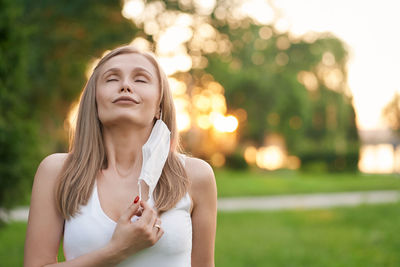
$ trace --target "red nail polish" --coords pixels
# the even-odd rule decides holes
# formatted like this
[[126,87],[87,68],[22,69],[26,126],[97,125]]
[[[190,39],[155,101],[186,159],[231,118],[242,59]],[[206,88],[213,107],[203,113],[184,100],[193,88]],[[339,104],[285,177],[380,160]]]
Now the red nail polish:
[[136,204],[139,200],[139,196],[136,196],[135,200],[134,198],[134,204]]

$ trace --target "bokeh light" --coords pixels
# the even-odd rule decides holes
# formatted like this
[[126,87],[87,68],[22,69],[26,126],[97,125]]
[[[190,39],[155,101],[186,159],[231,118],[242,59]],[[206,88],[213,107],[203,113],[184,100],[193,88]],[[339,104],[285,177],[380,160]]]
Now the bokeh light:
[[368,172],[381,173],[389,173],[393,171],[395,164],[393,155],[394,153],[393,146],[389,144],[381,144],[379,145],[365,145],[361,147],[359,166],[360,171],[368,173]]
[[[303,26],[294,24],[289,15],[277,16],[268,1],[258,0],[243,1],[239,6],[231,7],[218,3],[214,0],[200,1],[193,1],[197,16],[187,13],[182,13],[166,9],[165,3],[158,1],[148,3],[142,0],[125,0],[122,11],[123,16],[143,28],[145,33],[153,38],[154,44],[139,35],[130,42],[142,50],[153,51],[168,76],[176,107],[178,128],[179,132],[201,131],[195,135],[216,139],[211,143],[215,146],[224,142],[225,152],[218,152],[210,148],[209,158],[213,160],[215,166],[225,161],[225,153],[232,150],[229,146],[236,145],[239,125],[247,123],[247,113],[245,109],[228,110],[223,87],[212,78],[193,85],[189,84],[193,81],[183,79],[178,73],[186,73],[194,69],[204,69],[209,64],[205,54],[218,53],[229,55],[233,46],[240,47],[252,41],[255,50],[250,54],[250,61],[256,65],[265,64],[267,57],[261,52],[270,45],[275,45],[278,52],[273,59],[277,65],[284,67],[292,61],[289,51],[296,41],[296,36],[303,35],[302,40],[312,43],[318,38],[318,34],[302,29]],[[333,90],[348,90],[346,80],[333,53],[328,51],[323,54],[320,64],[315,68],[298,72],[297,79],[310,93],[313,98],[321,85]],[[287,155],[284,147],[265,144],[261,147],[250,146],[244,149],[243,156],[247,163],[269,170],[280,168],[298,169],[301,163],[298,157]],[[360,151],[361,157],[359,167],[362,172],[382,172],[394,169],[397,151],[383,145],[379,147],[363,146]],[[241,39],[230,43],[227,36],[219,33],[210,22],[202,18],[214,12],[216,17],[227,22],[232,29],[249,27],[248,22],[239,25],[237,19],[249,17],[257,24],[263,25],[255,34],[249,30]],[[333,116],[337,111],[334,106],[327,106],[326,110],[328,114],[326,118],[330,131],[338,127],[337,118]],[[266,116],[265,121],[270,126],[275,127],[284,122],[279,113],[271,112]],[[307,123],[299,116],[291,116],[287,123],[292,130],[299,130]],[[355,97],[356,112],[365,114],[373,112],[359,103],[360,96]],[[239,59],[229,58],[232,70],[240,70],[243,64]],[[93,59],[86,70],[88,78],[99,59]],[[276,7],[286,10],[291,9],[282,1],[276,1]],[[321,119],[314,115],[311,119],[316,127],[321,124]],[[73,114],[72,107],[66,124],[71,127]],[[357,117],[359,125],[366,125],[364,116]],[[181,7],[193,5],[188,1],[178,1]],[[288,32],[288,36],[282,35],[270,42],[271,37]],[[371,115],[372,120],[377,120],[375,115]],[[326,26],[321,25],[319,31]]]
[[257,152],[256,159],[256,163],[258,167],[269,170],[275,170],[284,167],[285,160],[285,156],[284,152],[280,147],[276,146],[269,146],[265,147],[261,147]]
[[252,146],[247,146],[244,152],[244,158],[248,164],[254,164],[256,161],[257,154],[257,150],[256,147]]
[[214,153],[211,157],[211,164],[216,167],[222,167],[225,163],[226,159],[225,161],[225,156],[221,153]]
[[225,116],[221,115],[223,114],[217,113],[216,114],[212,116],[212,120],[214,128],[218,131],[223,132],[233,132],[237,129],[238,125],[238,121],[233,115]]
[[145,6],[143,1],[141,0],[127,0],[129,1],[125,1],[123,6],[122,13],[125,18],[130,19],[134,19],[138,17],[143,11]]

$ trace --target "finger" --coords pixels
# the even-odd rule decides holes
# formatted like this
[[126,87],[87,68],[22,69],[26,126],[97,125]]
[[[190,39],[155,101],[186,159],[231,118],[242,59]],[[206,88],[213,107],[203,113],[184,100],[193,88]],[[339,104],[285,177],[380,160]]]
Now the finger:
[[136,213],[136,216],[140,217],[141,215],[142,217],[142,211],[143,211],[141,207],[140,207]]
[[125,211],[122,215],[121,214],[120,220],[125,222],[129,222],[132,216],[136,214],[139,209],[140,205],[140,201],[138,201],[138,198],[137,196],[135,199],[138,202],[134,203],[134,201]]
[[156,237],[157,241],[163,236],[164,232],[164,231],[161,227],[156,233]]
[[156,220],[156,224],[160,225],[160,227],[162,223],[161,218],[157,217]]
[[161,219],[157,217],[153,226],[155,229],[161,229]]
[[156,218],[155,225],[154,223],[153,230],[153,231],[156,236],[158,232],[162,229],[161,226],[161,220],[160,218]]
[[156,217],[156,213],[154,209],[145,201],[141,201],[141,204],[143,208],[141,218],[142,222],[148,225],[153,226],[155,222]]

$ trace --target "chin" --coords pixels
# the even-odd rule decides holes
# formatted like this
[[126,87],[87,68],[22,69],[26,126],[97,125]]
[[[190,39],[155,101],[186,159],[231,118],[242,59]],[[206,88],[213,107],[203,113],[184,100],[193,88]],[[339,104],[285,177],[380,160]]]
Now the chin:
[[120,115],[106,118],[102,120],[101,118],[100,120],[104,126],[115,126],[122,125],[143,126],[147,126],[153,122],[153,120],[149,119],[150,120],[146,120],[145,116],[139,116],[131,114],[123,114],[125,115]]

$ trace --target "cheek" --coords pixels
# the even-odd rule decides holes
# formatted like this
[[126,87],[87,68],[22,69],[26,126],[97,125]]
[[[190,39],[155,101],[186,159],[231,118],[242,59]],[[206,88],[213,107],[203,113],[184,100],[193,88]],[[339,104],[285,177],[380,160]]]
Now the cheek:
[[144,102],[146,103],[147,109],[151,109],[154,110],[156,109],[159,102],[160,95],[158,91],[154,90],[144,90],[141,92],[141,96]]
[[104,115],[104,113],[107,109],[107,100],[106,102],[107,97],[108,96],[101,92],[96,92],[96,96],[97,110],[100,121]]

